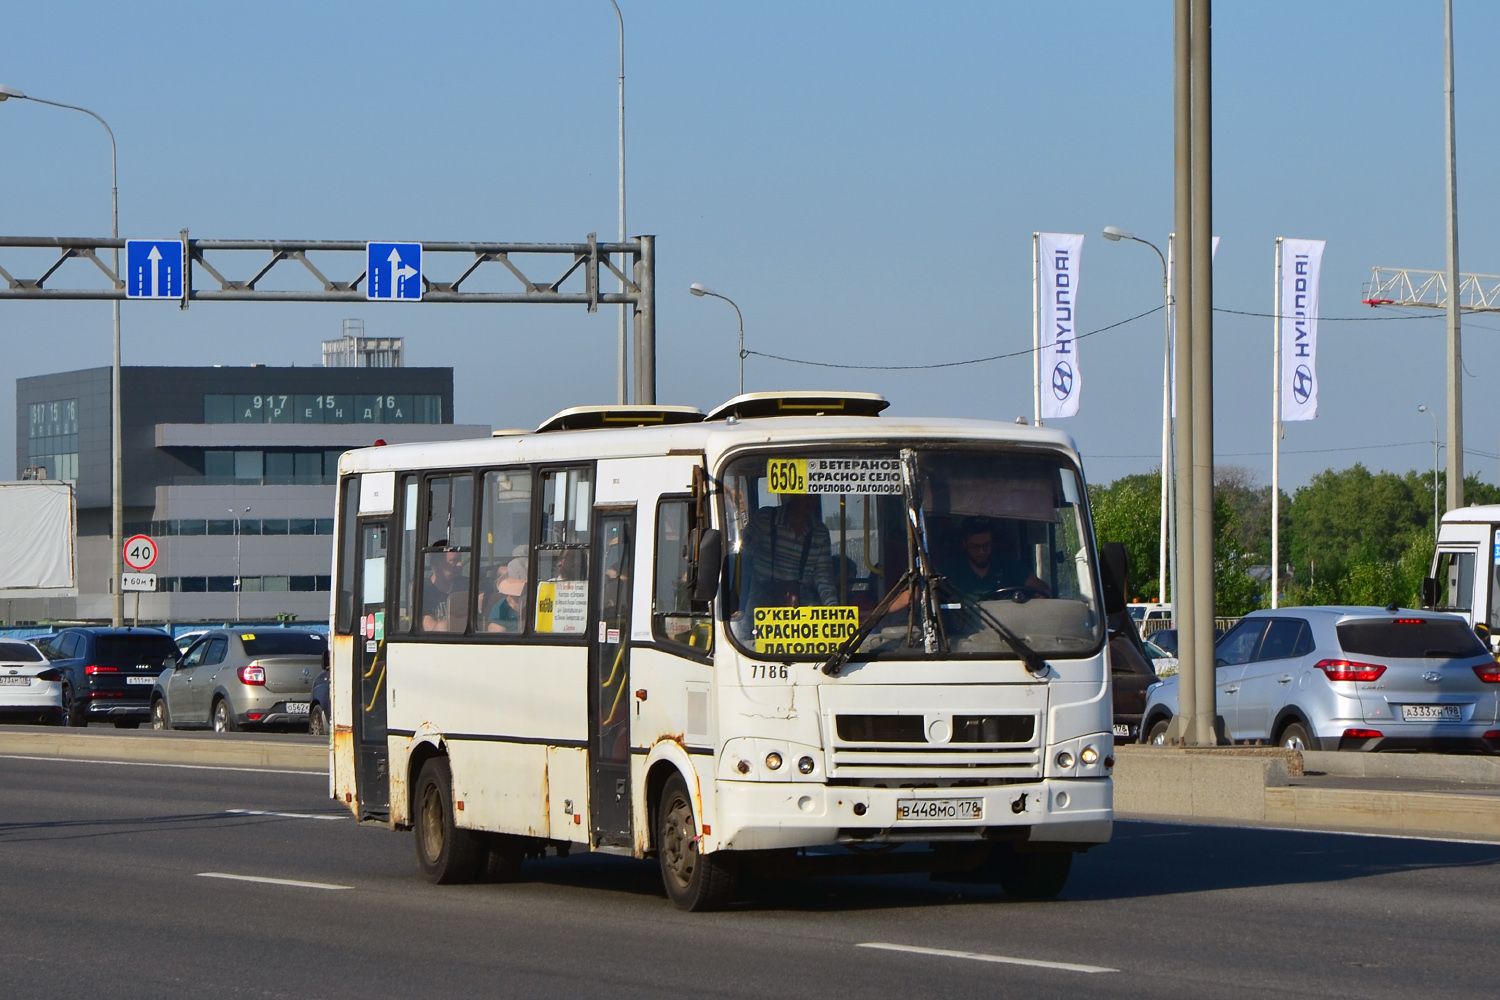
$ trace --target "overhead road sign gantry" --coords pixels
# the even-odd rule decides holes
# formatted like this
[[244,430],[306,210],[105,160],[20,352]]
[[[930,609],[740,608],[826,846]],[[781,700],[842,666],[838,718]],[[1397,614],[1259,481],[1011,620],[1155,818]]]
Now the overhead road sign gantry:
[[420,301],[423,294],[422,243],[371,242],[367,244],[366,265],[366,299],[373,301]]
[[[1447,305],[1447,274],[1442,271],[1375,266],[1370,281],[1363,286],[1362,301],[1371,307],[1392,306],[1445,309]],[[1465,312],[1500,312],[1500,275],[1461,274],[1459,282],[1459,308]]]
[[181,299],[183,291],[184,245],[181,240],[146,240],[130,239],[125,241],[126,259],[125,297],[132,299]]
[[[425,303],[583,304],[592,313],[601,305],[626,304],[633,306],[636,362],[634,400],[644,404],[655,403],[655,236],[643,235],[625,242],[601,243],[593,233],[582,243],[482,243],[478,242],[384,243],[373,241],[225,240],[193,239],[182,229],[181,274],[176,290],[182,308],[203,301],[313,302],[418,301]],[[127,248],[127,241],[114,238],[32,237],[0,236],[0,299],[115,300],[135,297],[99,252]],[[109,287],[64,286],[60,272],[73,259],[91,264],[105,275]],[[54,250],[58,255],[35,277],[16,277],[21,268],[7,259],[9,250]],[[488,274],[503,268],[512,289],[469,291],[467,286],[482,267]],[[287,272],[286,264],[295,265],[290,274],[304,283],[309,275],[319,288],[261,287]],[[550,259],[555,265],[544,278],[536,277],[541,266],[532,257]],[[612,274],[623,289],[605,292],[600,281]],[[370,258],[376,247],[385,247],[379,267],[370,268]],[[163,298],[162,277],[158,271],[156,297]],[[416,259],[408,259],[405,246],[417,250]],[[170,254],[155,242],[164,261]],[[248,255],[253,271],[242,265]]]

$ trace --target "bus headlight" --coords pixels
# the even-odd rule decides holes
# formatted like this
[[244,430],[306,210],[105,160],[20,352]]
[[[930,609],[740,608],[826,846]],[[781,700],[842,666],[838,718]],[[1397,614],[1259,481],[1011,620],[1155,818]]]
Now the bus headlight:
[[1093,746],[1088,746],[1083,749],[1080,755],[1081,762],[1086,765],[1093,765],[1098,761],[1099,757],[1098,751]]
[[768,769],[774,771],[778,770],[782,766],[783,760],[782,755],[776,751],[770,751],[765,758],[765,763]]
[[800,773],[805,775],[810,774],[815,770],[815,762],[811,756],[801,756],[797,763],[797,768]]
[[1066,769],[1071,768],[1074,764],[1074,756],[1068,751],[1065,750],[1058,753],[1056,757],[1056,762],[1059,768]]

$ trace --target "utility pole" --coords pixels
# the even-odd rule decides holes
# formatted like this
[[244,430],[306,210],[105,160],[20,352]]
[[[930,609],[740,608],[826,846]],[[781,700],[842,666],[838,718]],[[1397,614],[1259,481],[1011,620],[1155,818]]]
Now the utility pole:
[[1176,426],[1176,518],[1178,526],[1177,571],[1175,580],[1174,611],[1179,641],[1179,710],[1173,724],[1172,737],[1191,741],[1196,702],[1195,582],[1196,574],[1193,526],[1194,360],[1193,269],[1194,265],[1191,186],[1192,172],[1190,60],[1191,52],[1191,0],[1174,0],[1174,245],[1176,328],[1177,421]]
[[1445,60],[1444,65],[1446,198],[1447,342],[1446,362],[1448,463],[1447,468],[1447,509],[1452,510],[1464,506],[1461,331],[1460,320],[1457,212],[1452,0],[1444,0],[1444,28]]

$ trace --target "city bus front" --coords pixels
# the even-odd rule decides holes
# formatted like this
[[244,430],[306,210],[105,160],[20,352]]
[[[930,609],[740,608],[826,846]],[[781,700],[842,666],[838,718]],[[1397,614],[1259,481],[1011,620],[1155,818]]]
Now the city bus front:
[[878,442],[762,443],[728,449],[716,465],[724,554],[720,594],[714,822],[703,829],[703,848],[743,851],[926,843],[961,860],[1005,855],[1065,877],[1072,853],[1110,839],[1113,748],[1105,618],[1083,480],[1075,455],[1063,435],[1027,430],[1010,439],[891,437]]

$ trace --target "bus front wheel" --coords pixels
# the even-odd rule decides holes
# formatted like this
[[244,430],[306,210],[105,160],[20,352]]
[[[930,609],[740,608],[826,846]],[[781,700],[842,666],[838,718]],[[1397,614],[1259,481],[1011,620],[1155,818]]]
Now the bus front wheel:
[[451,774],[446,758],[429,759],[421,769],[415,793],[414,828],[417,860],[425,876],[436,885],[475,882],[484,859],[483,844],[476,832],[456,827],[454,817]]
[[657,812],[656,846],[664,885],[668,896],[679,909],[696,912],[720,908],[733,900],[738,884],[738,867],[730,852],[699,853],[697,829],[688,788],[680,775],[673,775],[664,785]]

